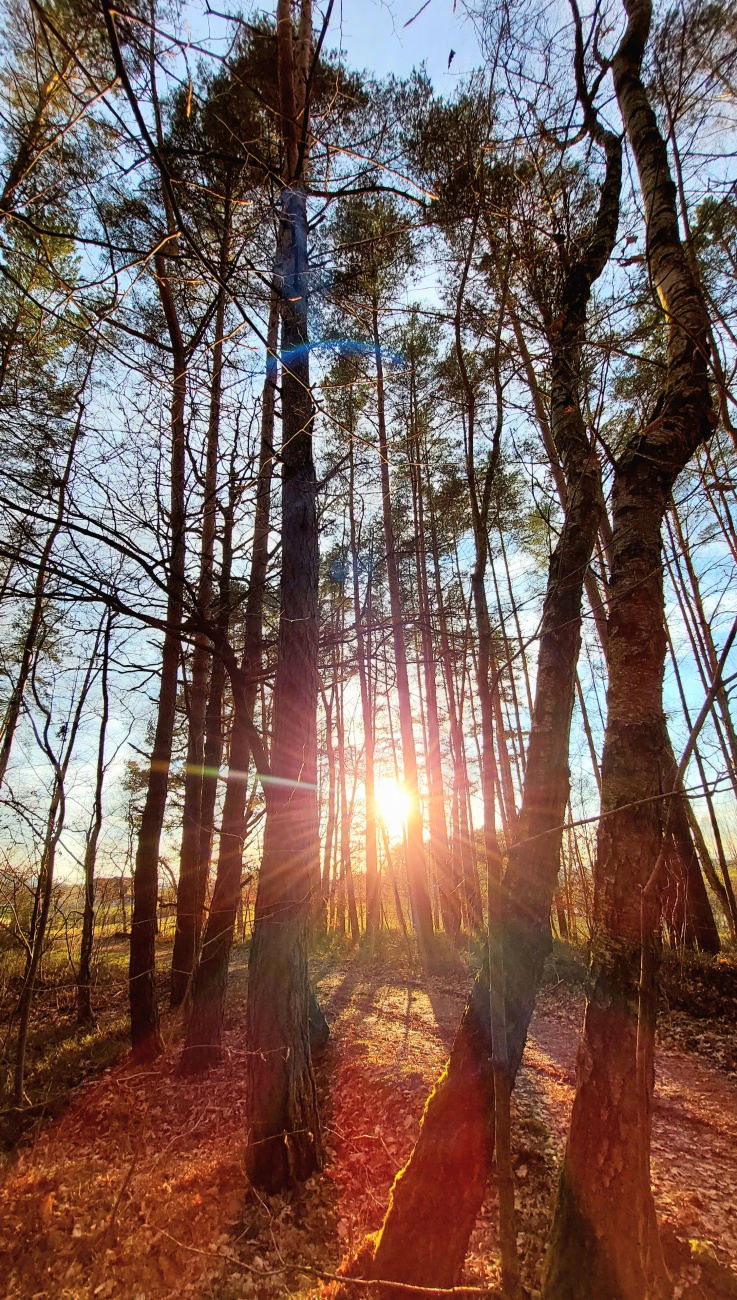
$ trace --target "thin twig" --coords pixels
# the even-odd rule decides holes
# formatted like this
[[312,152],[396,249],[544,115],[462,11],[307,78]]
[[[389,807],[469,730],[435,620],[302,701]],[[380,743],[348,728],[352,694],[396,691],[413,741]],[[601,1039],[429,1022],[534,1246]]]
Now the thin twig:
[[304,1273],[322,1280],[335,1282],[360,1288],[381,1287],[403,1294],[431,1297],[458,1297],[481,1296],[488,1300],[502,1300],[502,1294],[496,1288],[468,1286],[437,1288],[381,1279],[350,1278],[300,1262],[291,1263],[275,1269],[263,1269],[250,1265],[236,1257],[189,1245],[176,1239],[167,1230],[148,1224],[150,1228],[159,1235],[163,1235],[179,1248],[201,1256],[218,1260],[223,1264],[234,1266],[260,1277],[268,1277],[290,1272]]

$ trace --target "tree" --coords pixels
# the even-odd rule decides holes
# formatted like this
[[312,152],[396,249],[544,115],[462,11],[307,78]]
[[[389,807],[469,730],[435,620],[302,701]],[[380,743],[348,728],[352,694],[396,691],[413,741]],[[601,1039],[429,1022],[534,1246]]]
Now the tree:
[[110,709],[108,681],[113,617],[108,610],[103,632],[101,652],[101,711],[95,781],[94,804],[85,848],[84,865],[84,891],[83,920],[78,969],[76,978],[77,990],[77,1020],[80,1025],[89,1025],[94,1023],[91,999],[91,984],[92,978],[91,963],[94,935],[95,876],[98,843],[103,822],[103,792],[105,773],[105,748]]
[[[618,229],[621,150],[617,137],[600,129],[583,82],[578,85],[588,128],[605,148],[606,170],[593,219],[582,228],[576,248],[562,249],[555,299],[543,302],[550,329],[552,383],[551,423],[556,451],[565,466],[566,514],[557,545],[551,557],[539,647],[536,694],[517,843],[511,843],[503,884],[502,923],[505,988],[504,1019],[508,1043],[506,1070],[511,1084],[518,1070],[550,937],[550,910],[558,873],[563,822],[568,796],[568,745],[579,644],[583,585],[599,524],[601,491],[595,455],[587,436],[580,407],[581,357],[589,296],[611,253]],[[493,1145],[494,1096],[488,970],[477,977],[444,1072],[427,1101],[419,1139],[408,1163],[397,1177],[372,1263],[372,1276],[415,1283],[451,1285],[457,1281],[471,1232],[483,1198]],[[463,1190],[450,1207],[444,1190],[450,1180]],[[478,523],[479,548],[486,540],[483,516]],[[420,1201],[422,1205],[423,1233],[415,1234]]]
[[411,246],[397,204],[383,196],[354,199],[345,204],[336,222],[335,235],[343,250],[343,265],[337,283],[343,291],[350,290],[351,310],[373,345],[376,379],[376,411],[387,581],[390,601],[396,673],[404,783],[408,799],[407,828],[407,868],[412,915],[423,964],[429,963],[433,925],[419,792],[417,762],[394,519],[392,512],[392,491],[386,409],[385,369],[380,328],[381,310],[412,258]]
[[26,1103],[25,1084],[26,1055],[31,1009],[44,950],[53,891],[56,855],[66,816],[66,779],[89,690],[96,667],[102,629],[101,623],[65,725],[61,728],[62,742],[60,750],[55,750],[52,739],[53,701],[42,700],[34,675],[32,685],[36,705],[43,719],[42,731],[37,733],[37,740],[52,769],[53,777],[34,898],[28,938],[25,943],[26,953],[25,969],[16,1011],[18,1023],[13,1078],[13,1103],[20,1108]]
[[317,674],[318,548],[316,502],[317,482],[312,450],[313,401],[310,386],[308,339],[308,236],[305,176],[309,143],[310,75],[314,63],[311,0],[301,0],[298,34],[295,40],[289,0],[278,0],[277,36],[283,164],[275,286],[280,298],[282,334],[282,560],[279,647],[274,689],[271,770],[277,781],[269,798],[250,956],[247,1012],[249,1109],[247,1168],[252,1184],[273,1191],[309,1174],[322,1164],[322,1143],[310,1048],[306,939],[316,872]]
[[[640,897],[657,864],[664,825],[661,770],[663,673],[665,653],[661,525],[675,481],[699,446],[710,438],[716,422],[709,385],[708,317],[679,235],[676,197],[665,145],[641,73],[652,17],[649,0],[635,0],[627,5],[627,28],[612,62],[614,87],[636,165],[648,223],[648,265],[667,323],[667,365],[660,397],[647,422],[630,438],[616,466],[613,499],[611,606],[608,634],[609,690],[602,772],[602,807],[595,872],[595,935],[573,1113],[554,1216],[544,1290],[545,1298],[597,1294],[628,1299],[643,1295],[649,1275],[663,1273],[649,1179],[650,1114],[653,1079],[652,1007],[647,1006],[638,1026],[638,994],[642,948],[649,946],[660,919],[646,908],[641,916]],[[655,990],[645,987],[643,996],[649,1003]],[[616,1170],[609,1163],[616,1150]]]
[[[185,452],[185,416],[187,357],[167,262],[162,252],[155,257],[155,277],[168,332],[172,357],[169,537],[166,624],[163,643],[156,725],[134,869],[129,975],[132,1048],[140,1060],[154,1059],[162,1050],[155,979],[155,943],[160,839],[164,820],[175,718],[186,559]],[[168,213],[169,236],[176,242],[173,213]]]
[[267,329],[266,375],[263,390],[260,447],[250,571],[244,617],[244,646],[239,670],[244,689],[239,697],[241,708],[235,711],[230,741],[229,768],[221,820],[218,863],[215,884],[194,979],[191,1007],[181,1065],[183,1074],[194,1074],[219,1062],[229,959],[240,891],[248,769],[252,750],[252,720],[263,660],[263,614],[268,562],[271,482],[274,457],[274,417],[277,377],[278,294],[273,292]]

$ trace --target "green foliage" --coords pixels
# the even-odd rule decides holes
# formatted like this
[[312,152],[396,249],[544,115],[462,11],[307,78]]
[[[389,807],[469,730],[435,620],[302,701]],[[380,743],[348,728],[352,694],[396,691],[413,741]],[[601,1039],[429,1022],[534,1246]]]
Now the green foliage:
[[615,454],[624,447],[642,425],[649,420],[661,392],[666,363],[667,329],[665,318],[660,306],[654,302],[644,283],[641,300],[634,304],[634,320],[628,343],[628,354],[617,370],[612,383],[612,396],[617,405],[606,427],[607,442]]
[[[363,196],[351,197],[339,206],[330,226],[330,233],[334,245],[336,268],[331,294],[337,299],[345,297],[369,307],[374,300],[383,303],[396,292],[416,256],[409,218],[394,198],[386,195],[377,195],[369,198]],[[360,318],[364,329],[370,330],[370,317],[365,314]]]

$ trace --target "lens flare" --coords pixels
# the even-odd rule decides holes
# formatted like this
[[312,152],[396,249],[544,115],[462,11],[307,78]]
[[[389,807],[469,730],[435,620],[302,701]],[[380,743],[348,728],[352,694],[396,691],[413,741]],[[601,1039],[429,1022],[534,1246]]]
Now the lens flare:
[[392,839],[400,839],[409,813],[411,801],[409,795],[402,784],[393,778],[380,778],[376,784],[376,806],[377,812],[386,829],[388,836]]

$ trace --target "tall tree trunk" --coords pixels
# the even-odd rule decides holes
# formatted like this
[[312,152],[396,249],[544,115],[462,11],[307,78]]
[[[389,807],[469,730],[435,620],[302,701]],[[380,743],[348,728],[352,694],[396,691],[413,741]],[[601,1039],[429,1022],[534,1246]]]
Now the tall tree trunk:
[[[478,640],[477,691],[481,706],[482,760],[481,765],[484,814],[484,841],[488,902],[488,998],[491,1039],[491,1075],[495,1103],[491,1129],[480,1135],[483,1150],[485,1136],[493,1139],[497,1179],[502,1285],[512,1300],[517,1296],[519,1277],[513,1171],[511,1160],[510,1104],[511,1083],[505,1005],[505,961],[502,924],[502,859],[496,832],[496,765],[494,759],[494,704],[499,702],[499,673],[496,667],[486,587],[488,548],[487,528],[493,480],[499,461],[503,416],[503,395],[500,366],[500,342],[506,308],[506,282],[501,297],[494,347],[494,374],[496,393],[496,422],[491,449],[484,472],[483,485],[480,493],[475,462],[476,396],[466,363],[462,337],[461,315],[464,295],[474,251],[477,221],[475,217],[458,294],[455,321],[455,349],[466,405],[466,467],[474,539],[475,561],[471,581]],[[503,728],[498,724],[500,757],[505,750]],[[513,793],[507,796],[513,810]]]
[[415,388],[414,369],[410,377],[411,415],[412,426],[409,447],[409,458],[413,490],[415,522],[415,552],[418,601],[427,720],[426,759],[428,787],[430,846],[440,900],[440,908],[444,932],[456,943],[460,927],[460,905],[452,883],[450,853],[445,812],[445,801],[441,757],[435,657],[428,586],[421,445]]
[[[688,540],[683,531],[677,507],[674,503],[669,515],[668,528],[670,532],[670,518],[672,518],[678,543],[675,549],[679,560],[685,565],[691,587],[693,608],[702,646],[707,660],[709,681],[713,680],[718,658],[709,621],[704,609],[699,580],[694,567]],[[734,776],[737,776],[737,737],[731,715],[729,699],[726,687],[720,685],[716,697],[728,743],[727,762]]]
[[[671,843],[668,855],[668,875],[662,898],[663,915],[673,940],[679,945],[713,954],[720,951],[720,939],[702,875],[688,814],[688,803],[682,780],[678,782],[676,796],[670,803],[669,823]],[[673,790],[678,768],[669,736],[666,721],[663,717],[663,782],[666,790]]]
[[[189,987],[198,952],[202,926],[202,902],[199,897],[200,859],[200,842],[202,830],[203,790],[209,672],[212,656],[208,638],[201,632],[196,635],[193,654],[188,716],[188,738],[175,932],[171,971],[170,1004],[173,1009],[182,1003]],[[214,548],[217,514],[217,477],[225,318],[225,291],[223,285],[227,276],[230,223],[230,184],[226,182],[219,270],[221,284],[217,302],[205,468],[199,578],[197,593],[197,611],[204,620],[209,620],[212,606]]]
[[374,300],[372,306],[372,323],[377,385],[377,411],[383,520],[386,551],[386,563],[395,658],[404,786],[408,797],[407,828],[407,870],[412,916],[423,965],[429,962],[429,946],[433,933],[432,915],[419,794],[416,750],[414,734],[398,567],[392,514],[385,404],[383,364],[379,331],[378,302]]
[[273,698],[272,793],[267,808],[263,853],[250,954],[247,1010],[249,1123],[246,1162],[251,1183],[272,1192],[311,1174],[324,1160],[310,1045],[309,1022],[310,993],[306,946],[315,864],[318,669],[318,572],[317,485],[312,446],[313,404],[310,383],[308,339],[308,233],[306,192],[302,177],[308,134],[307,71],[312,55],[311,0],[302,0],[298,43],[293,49],[290,0],[277,0],[277,33],[282,127],[286,158],[285,183],[282,189],[277,277],[282,297],[282,559],[279,645]]
[[[513,745],[513,752],[518,781],[521,789],[523,785],[526,757],[517,690],[514,671],[515,657],[506,629],[506,620],[502,608],[494,558],[490,543],[490,539],[487,534],[488,560],[494,588],[496,610],[501,636],[505,665],[499,677],[499,690],[497,694],[501,699],[501,688],[503,677],[507,678],[512,699],[512,706],[514,713],[514,733],[517,745]],[[506,552],[503,547],[503,530],[498,527],[497,531],[503,553],[504,564],[506,568]],[[518,645],[522,651],[522,658],[525,659],[521,633],[518,637]],[[512,607],[516,614],[516,607],[512,596]],[[509,722],[509,708],[507,708],[507,717]],[[517,626],[519,632],[519,622]]]
[[[204,767],[201,792],[200,825],[195,911],[203,916],[209,878],[212,848],[215,831],[215,811],[220,770],[223,755],[224,737],[223,703],[226,674],[226,665],[221,655],[217,654],[213,657],[205,721]],[[233,536],[236,504],[240,493],[240,484],[236,466],[237,440],[233,441],[230,458],[228,498],[223,511],[221,557],[216,625],[218,643],[227,642],[232,611],[232,592],[231,581],[233,554]],[[263,466],[260,458],[258,483],[260,483]]]
[[172,348],[173,368],[172,373],[169,538],[169,569],[167,581],[167,629],[164,636],[155,732],[133,876],[133,912],[130,943],[129,990],[132,1047],[139,1060],[154,1059],[163,1049],[155,984],[155,949],[159,848],[164,818],[175,721],[185,567],[185,436],[186,356],[164,254],[155,255],[155,276]]
[[442,588],[439,545],[432,492],[428,474],[428,488],[430,512],[430,536],[440,640],[440,649],[449,719],[454,768],[454,798],[457,804],[457,837],[454,832],[452,875],[455,895],[465,901],[466,923],[471,931],[480,931],[483,923],[481,900],[475,885],[466,799],[467,779],[464,738],[458,710],[455,676]]
[[336,768],[333,738],[333,711],[335,707],[335,686],[333,682],[330,699],[324,689],[322,693],[326,723],[326,751],[328,771],[328,802],[321,889],[326,918],[326,925],[329,924],[329,907],[331,895],[331,871],[336,815]]
[[340,842],[341,878],[344,883],[351,939],[357,944],[360,936],[352,868],[350,840],[352,813],[352,802],[348,801],[345,730],[344,691],[341,681],[336,706],[336,722],[340,776]]
[[[277,378],[276,353],[278,324],[278,297],[272,294],[267,332],[266,376],[263,391],[260,447],[250,571],[244,621],[244,646],[240,672],[243,682],[242,713],[235,709],[230,740],[229,766],[221,822],[216,877],[200,955],[193,982],[191,1009],[180,1067],[183,1074],[194,1074],[220,1062],[229,959],[241,886],[242,855],[245,830],[244,817],[252,743],[248,725],[255,707],[263,658],[263,611],[268,559],[275,403]],[[202,864],[199,887],[204,898]],[[203,843],[200,861],[204,862]]]
[[[719,939],[698,861],[706,861],[706,870],[712,867],[710,859],[695,851],[694,814],[684,794],[674,809],[672,842],[669,859],[671,865],[669,897],[665,907],[672,933],[681,935],[680,941],[707,951],[718,951]],[[546,433],[546,416],[533,371],[527,375],[546,447],[554,458],[554,477],[561,505],[565,508],[567,492],[564,473],[549,428]],[[603,654],[606,660],[608,645],[604,606],[599,595],[598,580],[590,567],[586,576],[586,588]],[[611,562],[611,529],[601,495],[600,508],[600,562],[603,573]],[[598,787],[601,793],[601,776],[581,687],[577,676],[576,683],[592,764]],[[665,771],[677,770],[665,724],[663,730],[663,765]],[[526,356],[526,365],[531,363],[519,322],[515,323],[518,341]],[[716,662],[715,652],[709,662],[713,673]],[[722,888],[717,880],[717,894]],[[701,673],[706,687],[706,674]]]
[[[679,236],[674,188],[666,149],[640,73],[651,23],[651,0],[628,0],[628,27],[612,64],[615,89],[637,167],[647,218],[649,271],[667,317],[668,343],[664,391],[648,424],[631,439],[618,463],[614,482],[608,708],[602,768],[602,808],[595,874],[595,933],[573,1111],[555,1209],[543,1293],[547,1300],[574,1300],[595,1294],[615,1300],[642,1300],[651,1264],[658,1262],[657,1232],[649,1180],[650,1124],[653,1077],[654,980],[640,989],[641,945],[649,949],[658,917],[641,912],[641,890],[648,884],[658,862],[663,830],[662,693],[665,647],[661,526],[676,479],[698,447],[711,436],[715,423],[708,374],[708,319]],[[638,1044],[638,990],[640,999],[640,1029],[648,1039],[642,1051]]]
[[[699,823],[691,804],[687,804],[692,831],[704,872],[723,909],[731,937],[737,935],[737,906],[713,799],[709,787],[706,773],[698,745],[694,743],[694,753],[706,801],[721,873],[721,881],[717,875],[704,841]],[[684,716],[689,732],[692,728],[692,720],[687,704],[680,671],[667,625],[666,632],[672,664],[679,691]]]
[[[499,520],[497,521],[497,529],[505,576],[506,584],[515,625],[517,643],[522,666],[524,680],[529,713],[531,719],[533,709],[533,700],[526,649],[519,616],[519,610],[512,583],[507,550],[504,540],[504,531]],[[513,663],[510,658],[509,670],[510,676],[514,681]],[[520,746],[523,740],[520,736]]]
[[[372,941],[380,926],[380,896],[377,857],[374,743],[373,715],[360,594],[358,543],[355,513],[355,470],[353,437],[349,446],[349,516],[354,619],[365,750],[365,868],[366,890],[366,935]],[[370,606],[372,575],[368,574],[368,601]]]
[[[670,576],[683,622],[691,645],[698,673],[705,691],[709,690],[711,683],[711,674],[707,667],[707,657],[703,641],[698,633],[698,626],[693,607],[686,588],[675,551],[671,560],[666,551],[665,558],[665,567]],[[725,733],[717,696],[714,701],[711,712],[711,719],[724,758],[726,772],[732,786],[733,792],[737,797],[737,770],[733,765]]]
[[[607,263],[617,232],[621,175],[621,145],[608,133],[604,139],[607,167],[594,234],[564,282],[558,330],[551,340],[553,355],[552,429],[568,487],[565,524],[551,559],[540,641],[535,698],[518,840],[511,851],[504,879],[503,945],[508,1073],[511,1082],[519,1069],[535,999],[550,941],[550,912],[557,878],[563,823],[568,796],[568,740],[579,646],[583,585],[598,527],[601,496],[597,461],[587,436],[579,404],[580,354],[591,287]],[[371,1276],[421,1285],[450,1286],[458,1281],[471,1232],[483,1199],[493,1149],[494,1099],[488,972],[485,967],[477,977],[445,1069],[426,1104],[418,1140],[405,1168],[397,1175],[374,1255]]]
[[94,1020],[91,1002],[91,962],[94,932],[95,875],[97,849],[103,818],[103,789],[105,773],[105,747],[109,710],[108,675],[112,614],[108,612],[102,648],[101,691],[102,706],[97,756],[95,790],[93,810],[84,856],[84,891],[83,920],[78,971],[76,981],[77,1021],[78,1025],[90,1025]]
[[65,803],[63,789],[63,779],[57,773],[48,815],[35,898],[33,923],[23,982],[17,1007],[18,1025],[13,1080],[13,1095],[16,1108],[26,1104],[25,1083],[26,1054],[30,1017],[36,982],[40,968],[53,889],[54,872],[56,848],[63,829]]
[[[525,338],[523,327],[515,308],[511,307],[510,316],[514,328],[515,336],[522,360],[528,387],[532,396],[536,419],[542,438],[561,507],[565,511],[567,492],[565,475],[549,422],[545,402]],[[607,614],[599,593],[597,580],[590,567],[586,573],[585,586],[600,643],[605,649],[607,630]],[[607,517],[602,495],[600,506],[600,517],[602,528],[607,526]]]

